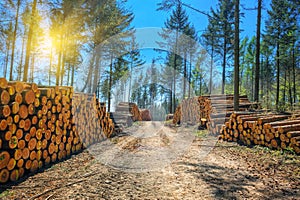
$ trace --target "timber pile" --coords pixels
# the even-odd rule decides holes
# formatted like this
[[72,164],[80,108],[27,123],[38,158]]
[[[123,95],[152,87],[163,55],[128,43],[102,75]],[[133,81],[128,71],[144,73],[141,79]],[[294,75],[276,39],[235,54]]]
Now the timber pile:
[[105,104],[101,104],[96,98],[94,94],[74,93],[73,97],[72,112],[74,124],[74,129],[79,135],[85,147],[87,147],[104,139],[104,137],[110,137],[114,130],[114,124],[106,110]]
[[137,121],[142,121],[140,112],[138,106],[134,103],[124,102],[120,102],[116,108],[116,112],[125,112],[129,113],[128,112],[132,115],[132,119],[134,122]]
[[151,121],[152,119],[150,111],[147,109],[141,109],[140,112],[141,117],[142,121]]
[[181,121],[182,117],[182,112],[181,105],[179,105],[176,109],[174,114],[173,117],[173,121],[172,119],[173,123],[174,124],[180,124],[182,120]]
[[261,114],[245,112],[233,112],[228,121],[222,127],[220,132],[220,136],[221,140],[238,142],[250,146],[255,145],[259,145],[264,146],[275,149],[282,149],[291,148],[298,154],[300,154],[300,113],[293,117],[290,115],[277,115],[271,114],[265,115]]
[[[184,99],[181,104],[176,110],[174,116],[173,123],[178,124],[182,122],[192,124],[199,124],[202,126],[206,126],[208,130],[215,134],[219,132],[222,124],[224,124],[224,120],[228,120],[230,114],[233,110],[233,95],[212,95],[208,96],[200,96],[187,99]],[[252,103],[248,100],[247,96],[243,95],[244,96],[240,96],[240,101],[239,110],[243,111],[255,109],[259,107],[259,103]]]
[[38,87],[35,83],[12,82],[7,82],[5,78],[0,78],[0,183],[5,183],[9,181],[15,181],[26,174],[31,172],[35,172],[39,169],[52,163],[63,160],[69,156],[98,141],[105,137],[109,137],[114,129],[113,123],[109,118],[105,110],[105,106],[96,101],[94,96],[73,93],[73,87]]
[[173,120],[174,115],[172,114],[167,114],[166,117],[165,121],[166,119],[166,121]]
[[129,127],[132,126],[133,122],[142,120],[140,111],[139,110],[138,106],[134,103],[124,102],[120,102],[117,106],[115,110],[115,112],[111,112],[110,115],[110,117],[115,125],[115,133],[120,133],[125,127]]

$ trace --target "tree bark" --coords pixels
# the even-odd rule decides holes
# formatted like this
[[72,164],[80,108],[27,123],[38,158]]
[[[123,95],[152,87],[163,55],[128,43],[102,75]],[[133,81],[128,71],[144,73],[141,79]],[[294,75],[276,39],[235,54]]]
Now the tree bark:
[[254,97],[254,101],[258,102],[259,100],[259,87],[260,69],[260,35],[261,17],[261,10],[262,0],[258,0],[258,11],[257,16],[256,39],[256,57],[255,78],[255,86]]
[[8,42],[7,47],[7,49],[5,61],[4,76],[6,78],[8,66],[9,55],[10,49],[10,42]]
[[31,18],[29,29],[27,42],[26,51],[25,61],[23,77],[23,81],[26,82],[27,82],[28,78],[29,62],[29,60],[31,52],[31,46],[33,34],[33,29],[35,17],[36,10],[37,4],[37,0],[34,0],[33,2]]
[[234,110],[237,111],[239,110],[239,2],[241,1],[237,0],[235,2],[235,10],[234,14],[235,18],[235,28],[234,39],[235,37],[234,46]]
[[110,112],[111,108],[111,96],[112,80],[112,75],[113,59],[113,55],[111,55],[111,58],[109,72],[109,79],[108,94],[108,112]]
[[11,63],[10,70],[10,75],[9,80],[12,81],[13,79],[13,68],[14,62],[15,46],[16,38],[18,26],[19,11],[20,5],[20,0],[18,0],[17,5],[17,10],[15,20],[15,24],[13,36],[12,47],[11,61],[10,65]]
[[[224,94],[225,92],[225,83],[226,75],[225,77],[226,69],[226,59],[227,49],[227,45],[226,36],[224,36],[224,40],[223,53],[223,61],[222,66],[223,64],[222,68],[223,66],[222,77],[222,89],[221,94]],[[226,30],[227,29],[226,26],[226,24],[224,29]]]
[[[214,51],[214,44],[212,44],[211,56],[210,71],[210,77],[209,90],[209,94],[213,93],[212,92],[212,80],[213,66]],[[211,34],[212,38],[211,37],[212,41],[214,41],[213,38],[213,34],[212,36]],[[200,92],[201,94],[201,89]]]
[[187,60],[186,51],[184,54],[184,75],[183,80],[184,78],[183,83],[183,99],[184,99],[186,94],[186,90],[187,76]]
[[293,63],[292,62],[293,70],[293,98],[294,96],[293,101],[294,105],[296,102],[296,96],[297,98],[296,93],[297,95],[296,90],[296,72],[295,67],[296,69],[295,54],[295,48],[293,47],[292,57]]
[[63,36],[62,38],[62,34],[61,32],[60,39],[60,43],[58,57],[58,62],[56,76],[56,86],[58,86],[60,81],[61,68],[62,62],[62,42]]
[[277,74],[277,78],[276,93],[276,107],[278,110],[279,106],[279,100],[280,84],[280,65],[279,54],[280,56],[279,51],[280,44],[279,46],[279,40],[277,43],[276,57],[278,58],[276,58]]

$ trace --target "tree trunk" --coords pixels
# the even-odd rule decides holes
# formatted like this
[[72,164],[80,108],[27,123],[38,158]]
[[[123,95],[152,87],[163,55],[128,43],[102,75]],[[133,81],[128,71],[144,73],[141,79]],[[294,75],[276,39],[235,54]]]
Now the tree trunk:
[[260,69],[260,35],[261,17],[261,10],[262,0],[258,0],[258,11],[257,16],[256,39],[256,54],[255,59],[256,57],[255,78],[255,86],[254,97],[254,101],[258,102],[259,100],[259,87]]
[[239,0],[236,0],[235,3],[235,10],[234,14],[235,18],[235,22],[234,45],[234,110],[237,111],[239,110]]
[[15,20],[15,24],[13,36],[12,47],[11,61],[10,65],[11,63],[10,70],[10,75],[9,80],[12,81],[13,79],[13,68],[14,62],[15,46],[16,38],[17,34],[18,24],[19,13],[20,5],[20,0],[18,0],[17,5],[17,10]]
[[255,74],[254,70],[255,70],[253,65],[252,64],[251,77],[251,98],[252,102],[254,99],[254,94],[255,86],[254,88],[255,83],[254,78],[255,80]]
[[294,96],[293,101],[294,105],[296,102],[296,96],[297,98],[296,93],[297,95],[296,90],[296,69],[295,71],[296,67],[295,54],[295,49],[293,46],[292,59],[293,63],[292,61],[293,75],[293,98]]
[[63,48],[62,52],[62,56],[61,69],[61,75],[60,84],[61,86],[64,85],[63,80],[64,80],[65,68],[66,52],[64,41],[66,38],[63,38],[62,47]]
[[75,66],[73,65],[72,66],[72,70],[71,81],[71,85],[73,88],[74,82],[75,70]]
[[[90,62],[90,66],[89,66],[87,78],[85,83],[81,91],[82,92],[84,92],[85,89],[90,86],[91,82],[90,82],[92,78],[93,67],[95,59],[95,53],[93,53],[92,58]],[[73,78],[73,84],[74,82],[74,72],[75,70],[73,66],[73,74],[72,72],[73,76],[72,74]]]
[[133,61],[132,54],[131,52],[130,59],[131,57],[130,67],[129,74],[130,72],[129,77],[129,85],[128,98],[128,102],[130,102],[131,97],[131,93],[132,79],[132,73]]
[[8,42],[6,56],[5,61],[4,76],[6,78],[8,66],[9,55],[10,49],[10,42]]
[[293,101],[292,90],[291,81],[292,83],[291,76],[291,72],[289,68],[288,73],[288,87],[289,97],[290,107],[293,108]]
[[[265,79],[266,78],[267,80],[266,81],[267,87],[266,85],[267,97],[267,101],[266,99],[267,103],[267,109],[269,109],[270,101],[269,94],[271,89],[271,85],[269,80],[270,80],[268,76],[266,75]],[[266,74],[268,74],[269,68],[269,59],[267,55],[266,60],[266,66],[267,72]]]
[[187,56],[185,51],[184,56],[184,75],[183,80],[184,78],[183,83],[183,99],[184,99],[186,94],[186,90],[187,76]]
[[265,60],[261,59],[260,68],[260,83],[259,81],[260,87],[260,91],[261,91],[259,96],[261,96],[258,98],[263,99],[263,95],[265,94],[265,89],[264,85],[265,81],[263,78],[264,70],[264,61]]
[[108,94],[108,112],[110,112],[111,108],[111,96],[112,80],[112,74],[113,60],[113,56],[111,55],[110,67],[109,72],[109,79]]
[[99,78],[99,73],[100,63],[99,65],[100,61],[100,54],[98,51],[96,54],[96,58],[94,70],[94,76],[93,80],[92,91],[93,93],[97,90]]
[[52,56],[53,50],[51,45],[50,54],[49,69],[48,80],[49,78],[48,83],[49,81],[49,87],[51,84],[51,74],[52,60],[53,54]]
[[282,104],[285,105],[286,99],[286,89],[287,75],[287,69],[285,69],[284,74],[284,78],[283,93],[282,100]]
[[33,31],[35,15],[36,12],[37,0],[34,0],[33,3],[31,17],[29,29],[27,42],[26,51],[25,61],[23,77],[23,81],[26,82],[27,82],[28,78],[29,62],[29,60],[31,52],[31,43],[33,35]]
[[[209,89],[209,94],[213,93],[212,92],[212,80],[213,66],[214,51],[214,44],[212,44],[211,57],[210,70],[210,74]],[[213,35],[211,39],[212,39],[213,42]]]
[[277,72],[277,78],[276,93],[276,107],[278,110],[279,106],[278,108],[279,104],[279,100],[280,84],[280,65],[279,54],[280,56],[279,51],[279,42],[277,42],[276,58]]
[[35,61],[35,57],[33,57],[35,56],[31,57],[31,64],[30,62],[31,66],[30,73],[30,77],[29,82],[33,83],[34,81],[34,69]]
[[64,33],[61,33],[60,38],[60,44],[59,48],[58,61],[56,76],[56,86],[58,86],[60,81],[61,68],[62,62],[62,42],[63,38],[62,34]]
[[68,65],[68,69],[67,78],[67,86],[69,86],[70,81],[70,77],[71,65],[69,61]]
[[[222,71],[223,69],[222,74],[222,89],[221,94],[224,94],[225,92],[225,83],[226,75],[225,77],[226,69],[226,58],[227,50],[227,46],[226,35],[224,38],[223,54],[223,61],[222,66],[223,64],[222,69],[223,67]],[[226,31],[226,27],[225,25],[225,29]]]
[[172,113],[174,113],[176,108],[176,80],[177,72],[176,74],[177,66],[177,61],[178,41],[178,37],[179,31],[177,28],[176,32],[175,45],[175,52],[173,52],[174,54],[174,58],[173,75],[173,98],[172,109]]
[[190,55],[189,71],[188,84],[189,82],[188,89],[188,98],[192,97],[191,96],[191,82],[192,70],[191,72],[192,68],[192,55]]
[[21,57],[20,63],[18,67],[18,73],[17,80],[21,80],[22,76],[22,75],[21,71],[22,73],[23,61],[24,52],[25,40],[26,31],[25,29],[24,34],[22,41],[22,44]]

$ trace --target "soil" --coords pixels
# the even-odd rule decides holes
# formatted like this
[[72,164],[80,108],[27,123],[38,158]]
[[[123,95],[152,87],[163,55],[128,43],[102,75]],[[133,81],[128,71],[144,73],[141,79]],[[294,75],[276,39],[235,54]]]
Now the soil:
[[[17,183],[5,185],[1,185],[0,195],[1,199],[127,199],[255,199],[300,199],[300,157],[290,152],[284,152],[269,150],[265,148],[257,147],[251,148],[232,143],[216,141],[214,137],[206,135],[206,131],[200,131],[190,142],[186,142],[186,150],[179,153],[168,162],[162,162],[162,159],[153,160],[153,163],[148,163],[144,171],[135,170],[134,165],[130,165],[131,170],[127,170],[126,166],[120,167],[115,167],[110,163],[103,163],[91,149],[87,149],[63,162],[57,163],[46,169],[23,179]],[[176,141],[175,134],[188,129],[168,128],[159,129],[154,135],[136,139],[133,135],[124,134],[109,141],[121,150],[117,152],[129,153],[133,155],[140,154],[144,155],[156,153],[151,146],[164,149]],[[149,126],[143,123],[138,126]],[[148,131],[153,129],[147,127]],[[158,161],[158,165],[153,164]],[[151,168],[152,164],[156,167]],[[179,137],[182,141],[184,138]]]

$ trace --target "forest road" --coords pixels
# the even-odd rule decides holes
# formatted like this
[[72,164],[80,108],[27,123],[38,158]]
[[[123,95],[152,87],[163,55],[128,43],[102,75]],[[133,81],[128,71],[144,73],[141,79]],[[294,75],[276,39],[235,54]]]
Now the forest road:
[[2,186],[0,197],[4,199],[129,199],[246,199],[300,199],[300,157],[290,154],[282,154],[262,148],[250,148],[231,143],[217,141],[215,137],[206,135],[205,131],[196,131],[190,128],[167,127],[160,123],[142,122],[127,129],[127,133],[91,147],[63,162],[55,164],[41,172],[26,178],[19,183],[7,186]]

